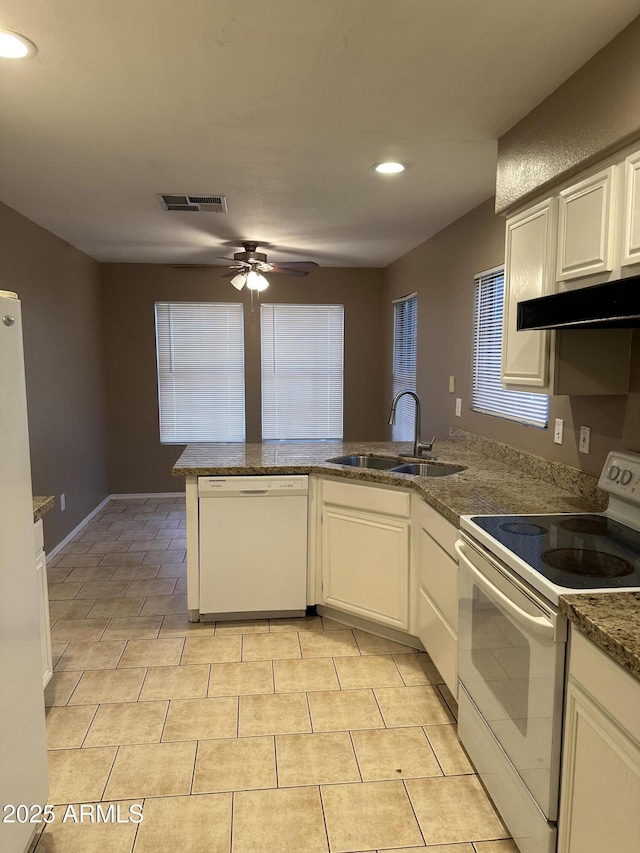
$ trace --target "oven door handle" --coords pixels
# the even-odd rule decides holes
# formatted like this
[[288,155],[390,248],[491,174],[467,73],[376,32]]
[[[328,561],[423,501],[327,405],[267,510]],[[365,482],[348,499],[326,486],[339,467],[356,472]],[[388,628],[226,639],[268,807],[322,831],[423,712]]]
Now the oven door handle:
[[469,559],[460,540],[456,540],[455,549],[460,559],[471,573],[480,587],[489,595],[498,601],[513,617],[526,626],[536,634],[553,639],[555,632],[555,626],[549,619],[543,616],[539,617],[532,616],[521,609],[506,595],[485,577]]

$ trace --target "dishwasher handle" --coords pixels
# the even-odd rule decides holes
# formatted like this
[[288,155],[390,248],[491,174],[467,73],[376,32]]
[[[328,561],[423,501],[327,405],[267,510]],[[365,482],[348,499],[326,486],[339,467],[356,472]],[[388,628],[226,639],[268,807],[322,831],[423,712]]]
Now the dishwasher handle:
[[536,617],[527,613],[520,608],[506,595],[478,570],[468,557],[461,541],[457,540],[455,544],[455,549],[460,560],[471,574],[478,585],[488,596],[499,602],[502,607],[515,619],[526,626],[530,630],[538,635],[549,638],[553,638],[555,634],[555,625],[545,616]]

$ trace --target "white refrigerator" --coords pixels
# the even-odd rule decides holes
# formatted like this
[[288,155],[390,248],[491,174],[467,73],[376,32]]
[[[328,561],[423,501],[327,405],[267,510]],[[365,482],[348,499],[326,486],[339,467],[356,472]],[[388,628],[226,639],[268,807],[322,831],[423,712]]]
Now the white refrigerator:
[[28,822],[46,802],[48,790],[44,704],[35,558],[31,478],[20,301],[15,294],[0,290],[0,662],[0,848],[3,853],[24,853],[38,824]]

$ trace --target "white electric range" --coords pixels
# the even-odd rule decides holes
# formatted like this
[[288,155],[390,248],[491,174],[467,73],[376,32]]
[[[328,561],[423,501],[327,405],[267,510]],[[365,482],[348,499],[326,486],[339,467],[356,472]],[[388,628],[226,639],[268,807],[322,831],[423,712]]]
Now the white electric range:
[[456,544],[459,560],[459,735],[521,853],[554,853],[556,846],[567,630],[566,619],[557,611],[560,594],[640,590],[640,453],[609,453],[598,485],[610,494],[608,508],[600,514],[462,516],[460,538]]

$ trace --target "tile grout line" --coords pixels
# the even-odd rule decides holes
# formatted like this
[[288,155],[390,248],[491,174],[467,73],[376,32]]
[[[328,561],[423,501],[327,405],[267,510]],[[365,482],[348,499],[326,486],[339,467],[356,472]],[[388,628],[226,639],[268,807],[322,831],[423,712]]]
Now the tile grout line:
[[322,814],[326,840],[327,842],[327,850],[332,852],[332,847],[330,841],[325,806],[322,789],[322,785],[317,785],[318,793]]
[[435,759],[440,769],[443,777],[448,775],[445,770],[439,758],[434,746],[431,742],[426,729],[428,725],[424,725],[420,727],[423,731],[428,744],[432,751]]
[[377,707],[383,722],[383,729],[389,729],[393,727],[387,725],[387,721],[386,720],[378,699],[377,695],[374,688],[371,688],[374,698]]
[[353,730],[349,730],[348,733],[352,751],[356,764],[357,769],[360,776],[360,781],[364,783],[364,780],[362,770],[353,738]]
[[406,797],[408,801],[420,834],[426,847],[429,846],[423,833],[421,825],[417,815],[410,795],[406,785],[407,780],[403,779],[401,780]]

